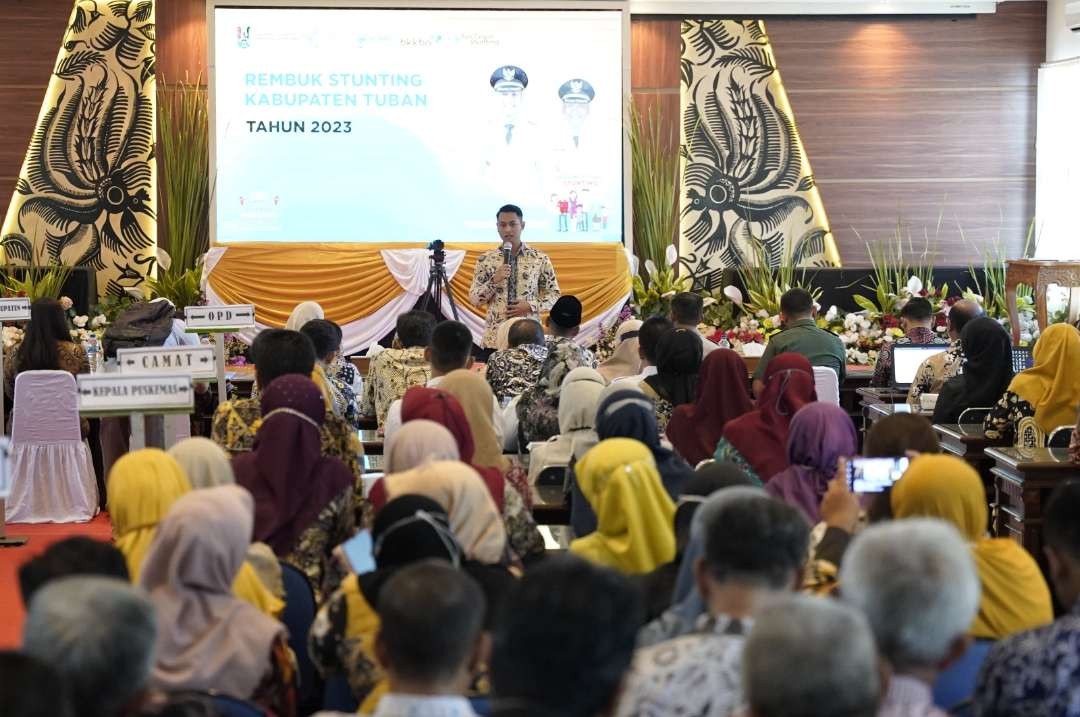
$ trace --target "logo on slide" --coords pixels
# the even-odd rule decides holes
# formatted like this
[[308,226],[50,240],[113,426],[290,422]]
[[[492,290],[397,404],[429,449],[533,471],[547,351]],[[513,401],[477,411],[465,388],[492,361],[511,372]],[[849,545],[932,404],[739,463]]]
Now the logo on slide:
[[237,46],[241,49],[246,49],[250,47],[251,35],[251,26],[237,26]]

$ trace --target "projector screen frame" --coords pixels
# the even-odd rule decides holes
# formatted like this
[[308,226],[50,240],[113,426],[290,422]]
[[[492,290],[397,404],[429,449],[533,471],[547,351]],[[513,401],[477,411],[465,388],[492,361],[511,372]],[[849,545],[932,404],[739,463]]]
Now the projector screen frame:
[[[609,11],[621,13],[622,39],[621,73],[623,102],[622,165],[622,242],[629,252],[633,252],[632,166],[627,132],[631,123],[630,112],[632,93],[630,68],[631,60],[631,21],[630,0],[475,0],[209,0],[206,1],[208,64],[207,90],[209,133],[209,164],[210,190],[209,242],[211,247],[232,245],[217,243],[216,183],[217,171],[217,149],[215,91],[216,87],[215,12],[216,8],[317,9],[448,10],[545,11]],[[495,241],[494,230],[491,239]]]

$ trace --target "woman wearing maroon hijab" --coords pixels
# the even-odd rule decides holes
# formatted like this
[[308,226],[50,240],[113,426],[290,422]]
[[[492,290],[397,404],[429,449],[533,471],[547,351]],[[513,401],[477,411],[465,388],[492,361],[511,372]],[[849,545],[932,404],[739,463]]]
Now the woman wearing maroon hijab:
[[[483,479],[502,516],[511,548],[518,557],[525,559],[544,555],[544,541],[531,512],[531,493],[523,471],[511,471],[505,474],[497,468],[472,465],[475,449],[474,436],[461,403],[450,393],[434,388],[416,386],[409,389],[402,398],[402,424],[412,420],[426,419],[442,425],[455,437],[461,462],[471,465]],[[379,509],[386,496],[377,482],[369,497],[374,507]]]
[[751,476],[763,483],[788,467],[787,447],[790,422],[795,413],[805,405],[817,400],[812,367],[804,355],[793,353],[782,353],[770,360],[765,373],[764,388],[757,400],[755,410],[727,423],[714,455],[716,461],[732,461]]
[[355,535],[355,516],[352,504],[355,476],[338,458],[322,456],[319,430],[326,410],[322,392],[308,377],[291,373],[273,380],[262,393],[260,401],[262,415],[251,452],[237,455],[232,461],[236,482],[251,492],[255,500],[254,539],[268,544],[280,558],[302,570],[308,576],[318,599],[324,587],[332,587],[335,580],[326,581],[333,565],[331,549]]
[[745,362],[735,351],[721,348],[710,353],[704,360],[701,366],[695,403],[678,406],[674,409],[666,434],[674,447],[690,465],[694,466],[713,455],[722,436],[725,425],[730,421],[751,411],[754,407],[748,392],[748,374]]

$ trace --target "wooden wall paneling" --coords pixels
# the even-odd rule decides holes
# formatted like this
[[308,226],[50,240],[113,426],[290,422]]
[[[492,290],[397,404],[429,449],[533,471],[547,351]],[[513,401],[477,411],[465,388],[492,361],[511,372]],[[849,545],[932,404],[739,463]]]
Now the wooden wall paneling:
[[631,46],[631,83],[634,90],[652,90],[678,88],[680,81],[680,59],[681,55],[680,20],[663,17],[635,17],[632,21]]
[[156,10],[158,31],[158,73],[169,82],[185,79],[192,82],[201,76],[202,82],[206,82],[208,71],[208,47],[205,0],[158,0]]

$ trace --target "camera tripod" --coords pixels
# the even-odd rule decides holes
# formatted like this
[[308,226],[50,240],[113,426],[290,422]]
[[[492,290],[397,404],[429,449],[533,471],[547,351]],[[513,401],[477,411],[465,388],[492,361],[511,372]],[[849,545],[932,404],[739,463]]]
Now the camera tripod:
[[[444,292],[448,299],[454,320],[459,320],[459,315],[455,300],[451,291],[445,267],[445,252],[441,241],[435,241],[428,247],[431,251],[429,278],[424,300],[421,309],[433,313],[441,311],[441,303]],[[435,311],[430,308],[433,302]]]

